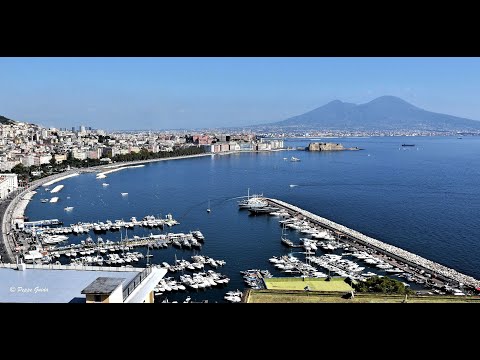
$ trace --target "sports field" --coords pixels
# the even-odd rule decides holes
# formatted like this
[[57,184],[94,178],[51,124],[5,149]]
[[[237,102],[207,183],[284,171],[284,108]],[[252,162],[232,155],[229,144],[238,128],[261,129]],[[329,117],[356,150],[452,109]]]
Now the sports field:
[[346,292],[350,292],[352,289],[352,287],[344,281],[344,278],[333,278],[328,281],[322,278],[296,278],[286,277],[284,278],[270,278],[264,279],[264,281],[268,290],[304,290],[308,285],[309,291],[323,291]]

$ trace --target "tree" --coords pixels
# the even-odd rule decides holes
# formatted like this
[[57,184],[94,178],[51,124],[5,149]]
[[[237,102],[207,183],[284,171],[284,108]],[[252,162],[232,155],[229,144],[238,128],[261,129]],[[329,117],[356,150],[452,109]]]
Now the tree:
[[386,276],[381,277],[377,276],[368,278],[366,281],[360,281],[352,285],[357,292],[364,292],[390,294],[413,294],[414,292],[399,281]]
[[20,163],[16,165],[11,169],[12,174],[13,173],[20,174],[20,175],[27,174],[29,171],[28,167],[26,167],[22,164]]

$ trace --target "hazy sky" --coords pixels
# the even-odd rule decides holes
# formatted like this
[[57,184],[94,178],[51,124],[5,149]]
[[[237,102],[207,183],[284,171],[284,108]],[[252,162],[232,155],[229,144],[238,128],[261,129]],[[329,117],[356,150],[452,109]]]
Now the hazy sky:
[[360,104],[383,95],[394,95],[427,110],[480,120],[480,58],[250,58],[0,58],[0,114],[15,120],[31,122],[52,127],[67,127],[83,125],[110,130],[117,129],[161,129],[250,125],[277,121],[306,112],[335,99]]

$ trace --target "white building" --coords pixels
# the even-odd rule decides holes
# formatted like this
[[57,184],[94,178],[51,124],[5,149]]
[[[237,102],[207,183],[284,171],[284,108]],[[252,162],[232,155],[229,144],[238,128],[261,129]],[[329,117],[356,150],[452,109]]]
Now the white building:
[[0,174],[0,199],[5,199],[8,195],[11,192],[18,188],[18,181],[17,174]]
[[11,171],[13,167],[14,167],[21,162],[20,161],[14,160],[8,160],[4,161],[1,161],[0,164],[0,171]]
[[25,166],[28,167],[34,165],[35,165],[35,156],[31,154],[25,156],[21,159],[21,163]]

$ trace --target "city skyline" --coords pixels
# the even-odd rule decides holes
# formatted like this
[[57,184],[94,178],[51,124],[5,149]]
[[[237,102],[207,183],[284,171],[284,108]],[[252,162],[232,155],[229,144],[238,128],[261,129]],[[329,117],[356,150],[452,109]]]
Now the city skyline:
[[280,121],[311,110],[336,99],[361,104],[383,95],[394,95],[427,110],[480,121],[480,111],[477,107],[475,98],[480,82],[480,58],[0,58],[0,75],[5,85],[0,92],[0,114],[15,120],[35,123],[47,127],[78,127],[82,125],[109,130],[203,128],[246,126]]

